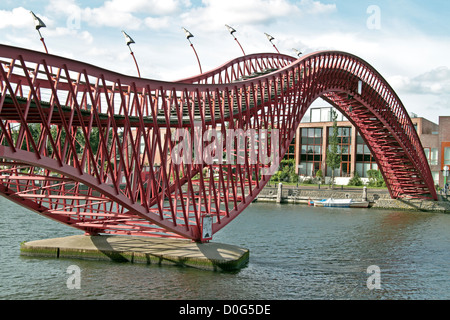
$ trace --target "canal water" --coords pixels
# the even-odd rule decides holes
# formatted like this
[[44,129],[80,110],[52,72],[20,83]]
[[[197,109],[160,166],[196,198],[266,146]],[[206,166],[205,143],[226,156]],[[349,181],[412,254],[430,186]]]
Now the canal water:
[[[250,261],[246,267],[237,272],[216,272],[169,266],[142,265],[125,263],[21,257],[20,242],[79,234],[76,230],[40,216],[0,197],[0,300],[32,299],[95,300],[111,299],[116,300],[299,300],[314,300],[437,299],[450,299],[450,215],[429,213],[386,211],[367,209],[341,209],[317,208],[300,205],[284,205],[268,203],[254,203],[242,214],[214,237],[213,241],[245,247],[250,250]],[[77,266],[81,272],[80,289],[70,289],[67,284],[72,273],[67,273],[70,266]],[[378,267],[379,273],[367,272],[370,266]]]

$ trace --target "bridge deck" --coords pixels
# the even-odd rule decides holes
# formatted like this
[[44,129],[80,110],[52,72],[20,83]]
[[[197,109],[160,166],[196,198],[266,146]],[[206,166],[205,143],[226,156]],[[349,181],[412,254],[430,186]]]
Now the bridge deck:
[[[256,104],[252,95],[241,94],[240,101],[234,98],[231,106],[226,98],[220,99],[216,95],[215,99],[210,101],[207,99],[201,101],[203,106],[201,111],[198,101],[192,102],[189,107],[185,102],[181,106],[181,121],[182,125],[187,125],[191,123],[191,113],[193,121],[202,121],[202,115],[206,122],[212,121],[213,117],[217,121],[223,118],[228,120],[247,110],[247,105],[250,108],[260,105],[262,101],[260,92],[258,90]],[[20,121],[20,117],[15,104],[16,101],[22,111],[26,116],[27,123],[41,123],[42,119],[39,110],[38,105],[34,99],[30,101],[27,97],[16,96],[15,99],[10,95],[6,95],[0,114],[1,119],[5,120]],[[92,111],[85,108],[80,108],[81,117],[71,106],[61,105],[62,116],[56,105],[52,105],[49,101],[39,101],[39,105],[47,117],[51,116],[51,124],[58,125],[63,123],[62,117],[67,123],[71,118],[73,113],[75,112],[72,122],[73,126],[81,126],[81,120],[85,123],[89,123],[92,116]],[[162,126],[170,124],[172,126],[180,124],[178,112],[175,108],[171,108],[169,116],[169,123],[167,122],[166,115],[163,109],[159,110],[156,116],[158,126]],[[268,69],[241,78],[235,81],[235,83],[268,74],[277,71],[277,69]],[[109,120],[109,115],[105,113],[98,113],[99,122],[93,121],[93,127],[106,125]],[[129,115],[128,118],[131,127],[140,127],[140,120],[138,116]],[[125,115],[115,114],[114,117],[115,121],[118,126],[123,126],[126,121]],[[143,121],[145,126],[152,127],[155,123],[153,116],[144,116]],[[273,88],[270,94],[266,90],[265,95],[264,102],[269,101],[269,97],[273,99],[280,90],[279,88],[277,93]],[[29,102],[29,110],[26,109]],[[178,96],[177,100],[182,100]]]

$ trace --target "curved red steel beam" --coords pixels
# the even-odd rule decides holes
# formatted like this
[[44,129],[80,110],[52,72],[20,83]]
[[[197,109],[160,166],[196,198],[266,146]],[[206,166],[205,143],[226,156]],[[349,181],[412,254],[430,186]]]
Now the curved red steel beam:
[[92,234],[103,233],[186,238],[204,242],[202,231],[203,216],[212,216],[212,230],[215,234],[240,214],[256,197],[269,180],[286,152],[306,111],[313,101],[321,97],[333,104],[356,126],[375,157],[393,198],[404,196],[437,199],[430,170],[418,136],[400,100],[390,86],[368,63],[353,55],[341,52],[318,52],[298,59],[278,54],[258,54],[241,57],[199,76],[173,82],[166,82],[126,76],[77,61],[18,48],[0,45],[0,179],[0,194],[45,216]]

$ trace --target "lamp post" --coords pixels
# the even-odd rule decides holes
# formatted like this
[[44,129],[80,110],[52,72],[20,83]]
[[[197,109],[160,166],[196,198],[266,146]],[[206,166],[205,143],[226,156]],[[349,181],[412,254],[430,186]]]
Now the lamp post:
[[127,46],[129,47],[130,53],[133,58],[134,61],[136,66],[139,78],[141,77],[140,72],[136,59],[132,50],[130,46],[130,44],[135,43],[135,42],[126,32],[122,30],[122,32],[125,38]]
[[234,39],[238,44],[243,53],[244,57],[246,55],[241,45],[237,39],[234,35],[234,34],[236,31],[235,29],[226,24],[225,25],[226,27],[230,33],[233,37]]
[[39,34],[41,42],[43,43],[44,47],[45,50],[48,55],[48,51],[43,37],[41,34],[40,30],[41,28],[46,27],[45,23],[31,11],[30,12],[33,17],[35,23],[35,27]]
[[184,30],[186,37],[190,44],[194,52],[197,59],[201,75],[203,73],[199,58],[195,49],[191,41],[190,42],[190,38],[194,37],[188,30],[183,27],[181,28]]
[[279,51],[273,42],[272,42],[275,38],[270,35],[266,33],[265,34],[266,36],[278,53],[280,53]]

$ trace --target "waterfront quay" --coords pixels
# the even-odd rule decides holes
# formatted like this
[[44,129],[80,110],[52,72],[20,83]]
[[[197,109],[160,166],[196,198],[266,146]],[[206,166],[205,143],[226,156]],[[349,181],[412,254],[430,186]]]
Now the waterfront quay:
[[369,201],[371,208],[380,209],[431,212],[450,213],[450,202],[447,196],[443,195],[438,195],[438,201],[408,198],[392,199],[386,189],[366,188],[354,188],[343,186],[335,186],[333,189],[328,186],[305,186],[285,185],[277,183],[272,183],[264,188],[257,197],[256,201],[261,202],[289,203],[294,204],[308,204],[309,200],[318,201],[329,198],[338,199],[348,199]]

